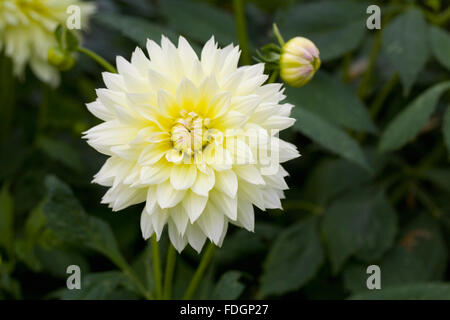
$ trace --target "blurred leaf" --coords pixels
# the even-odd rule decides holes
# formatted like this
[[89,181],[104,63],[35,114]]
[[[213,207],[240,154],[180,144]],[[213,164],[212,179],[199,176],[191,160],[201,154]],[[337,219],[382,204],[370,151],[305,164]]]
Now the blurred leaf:
[[[374,261],[374,263],[380,266],[381,274],[381,287],[383,288],[417,282],[432,281],[441,280],[444,274],[446,266],[447,254],[444,241],[438,224],[427,215],[422,215],[411,222],[403,232],[395,247],[388,251],[384,257],[378,262]],[[366,271],[367,265],[352,265],[344,271],[344,280],[347,288],[355,292],[367,290],[366,284],[367,276]]]
[[56,177],[52,176],[46,176],[45,183],[47,190],[47,199],[43,206],[43,211],[48,220],[48,225],[55,235],[63,241],[76,244],[81,244],[98,251],[108,257],[115,263],[120,266],[127,265],[118,248],[115,238],[111,229],[108,224],[98,218],[87,215],[73,194],[69,187]]
[[416,98],[389,123],[381,136],[379,144],[379,149],[384,152],[389,151],[393,151],[403,146],[410,141],[413,140],[423,127],[434,110],[441,94],[450,88],[450,81],[446,81],[435,85],[424,92]]
[[81,273],[81,290],[73,290],[63,289],[56,295],[63,300],[102,300],[109,299],[112,294],[117,290],[119,286],[126,286],[128,278],[118,271],[111,271],[107,272],[95,273],[85,275]]
[[147,39],[151,39],[159,43],[162,35],[166,36],[173,42],[177,41],[177,37],[175,33],[164,27],[142,18],[118,14],[101,14],[96,16],[96,20],[107,28],[120,32],[124,36],[138,43],[140,47],[145,48]]
[[303,36],[312,40],[317,46],[320,51],[320,56],[323,61],[327,61],[339,57],[352,50],[358,47],[367,31],[366,24],[367,15],[366,14],[367,3],[363,2],[357,3],[355,1],[343,0],[332,0],[328,1],[316,1],[308,3],[295,5],[279,15],[278,23],[283,36],[287,39],[297,36]]
[[16,299],[20,299],[21,297],[21,289],[20,282],[13,278],[8,274],[3,272],[0,272],[0,299],[2,296],[1,294],[3,290],[5,292],[13,298]]
[[450,153],[450,106],[448,106],[446,111],[444,115],[443,125],[442,130],[443,130],[444,138],[447,148],[449,155]]
[[390,63],[392,68],[398,72],[403,83],[405,93],[409,93],[410,89],[414,83],[419,73],[425,65],[429,55],[427,35],[427,24],[420,10],[415,9],[411,9],[402,14],[397,17],[384,28],[382,42],[382,47]]
[[448,193],[450,193],[450,169],[448,168],[428,168],[423,174],[423,178],[424,178],[438,186],[440,188]]
[[292,116],[297,119],[293,127],[298,130],[323,147],[344,158],[361,166],[369,171],[372,171],[358,143],[344,131],[312,113],[304,109],[296,107],[292,111]]
[[[219,265],[229,265],[238,261],[243,261],[254,258],[254,256],[265,252],[268,246],[279,233],[281,228],[279,226],[272,224],[260,222],[256,222],[254,233],[250,233],[246,230],[240,229],[233,233],[227,236],[221,249],[216,252],[215,259]],[[243,243],[247,244],[244,246],[241,244]]]
[[263,267],[263,273],[260,280],[261,286],[261,296],[280,295],[298,289],[308,282],[316,273],[324,261],[324,253],[319,238],[317,227],[318,221],[317,217],[312,217],[306,219],[287,229],[280,234],[271,248]]
[[445,67],[450,71],[450,34],[443,29],[439,28],[435,26],[430,26],[429,31],[431,46],[432,51],[437,60]]
[[42,136],[39,138],[38,143],[39,146],[42,151],[51,158],[55,160],[60,162],[70,168],[79,172],[82,171],[83,167],[79,156],[77,152],[70,144],[61,142],[53,139]]
[[9,189],[7,184],[4,184],[0,192],[0,247],[4,248],[9,255],[12,254],[14,239],[14,204],[13,199],[10,194],[8,189]]
[[37,259],[40,261],[40,266],[50,275],[54,277],[66,279],[68,276],[66,272],[68,267],[71,265],[76,265],[80,267],[82,273],[86,273],[89,272],[89,265],[87,260],[81,255],[73,250],[64,247],[60,248],[47,248],[40,246],[35,247]]
[[296,106],[307,110],[336,125],[340,125],[350,129],[367,132],[376,133],[377,129],[371,119],[368,110],[352,91],[350,88],[324,72],[319,71],[310,82],[308,85],[301,88],[294,88],[286,85],[286,92],[287,100]]
[[196,1],[186,0],[165,0],[161,2],[161,8],[163,13],[167,18],[170,26],[174,28],[178,32],[185,35],[190,38],[203,43],[210,39],[213,34],[217,42],[223,45],[227,45],[231,43],[236,43],[236,31],[233,16],[227,13],[223,10],[218,9],[210,5]]
[[238,299],[245,289],[245,286],[239,281],[243,274],[242,272],[238,271],[228,271],[222,275],[215,287],[212,295],[211,299],[216,300],[234,300]]
[[408,285],[385,288],[381,290],[372,290],[372,291],[354,295],[349,298],[353,300],[450,300],[450,284],[446,283],[418,283]]
[[385,197],[384,192],[371,187],[348,192],[348,194],[334,201],[326,211],[322,225],[322,231],[328,247],[332,268],[334,273],[338,272],[349,257],[356,254],[364,260],[378,259],[393,243],[397,228],[397,217],[395,212]]

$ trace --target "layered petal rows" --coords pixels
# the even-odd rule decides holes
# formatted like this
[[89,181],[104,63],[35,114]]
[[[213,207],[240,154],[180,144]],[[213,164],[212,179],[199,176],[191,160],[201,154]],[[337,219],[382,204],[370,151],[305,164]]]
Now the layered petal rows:
[[90,112],[104,122],[85,132],[85,138],[92,147],[109,157],[92,181],[109,188],[101,201],[116,211],[145,201],[145,207],[141,216],[141,229],[145,240],[155,233],[159,240],[166,224],[171,242],[179,252],[189,243],[199,253],[207,238],[221,246],[230,223],[243,227],[250,231],[254,230],[254,205],[262,210],[280,208],[284,190],[288,188],[284,179],[288,174],[279,164],[299,156],[295,146],[278,138],[278,132],[293,125],[294,119],[289,117],[292,105],[280,103],[284,98],[281,84],[265,84],[264,64],[238,67],[240,48],[230,45],[221,50],[212,37],[204,46],[199,57],[185,39],[180,37],[177,47],[163,36],[160,46],[150,39],[147,43],[148,57],[139,47],[133,52],[130,62],[121,57],[117,58],[118,74],[102,73],[106,88],[97,90],[97,100],[87,105]]

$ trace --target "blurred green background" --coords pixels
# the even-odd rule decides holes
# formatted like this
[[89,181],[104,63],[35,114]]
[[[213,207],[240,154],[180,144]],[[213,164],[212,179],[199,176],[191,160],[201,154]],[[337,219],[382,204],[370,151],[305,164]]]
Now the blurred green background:
[[[217,251],[196,295],[200,299],[330,299],[365,298],[415,299],[419,298],[450,299],[449,237],[450,227],[450,98],[450,16],[448,2],[441,0],[416,1],[288,0],[254,0],[245,2],[246,21],[252,54],[266,43],[273,42],[272,23],[277,22],[284,37],[304,36],[315,42],[321,52],[322,66],[311,82],[301,88],[286,87],[287,100],[295,105],[293,115],[298,122],[282,136],[298,146],[303,157],[287,163],[289,190],[283,204],[285,211],[257,212],[255,234],[234,227],[230,230],[221,249]],[[150,245],[142,239],[139,224],[143,204],[115,213],[99,202],[106,188],[89,183],[106,159],[81,140],[81,133],[99,122],[87,110],[84,104],[95,99],[95,89],[103,86],[100,67],[84,56],[79,56],[75,67],[62,75],[61,85],[55,90],[38,81],[29,70],[23,82],[11,77],[11,62],[2,55],[0,74],[0,299],[143,299],[138,283],[151,291],[153,287]],[[99,0],[97,11],[84,35],[83,44],[113,63],[117,54],[129,59],[136,44],[144,48],[147,37],[159,42],[162,33],[174,41],[182,34],[199,49],[213,34],[221,45],[238,42],[232,1],[158,0]],[[189,247],[177,260],[173,297],[181,297],[201,257]],[[78,264],[82,271],[82,290],[66,290],[67,265]],[[366,8],[370,4],[380,5],[382,15],[382,30],[368,30]],[[380,265],[382,290],[368,290],[366,267],[373,264]],[[168,244],[167,234],[162,239],[162,258]]]

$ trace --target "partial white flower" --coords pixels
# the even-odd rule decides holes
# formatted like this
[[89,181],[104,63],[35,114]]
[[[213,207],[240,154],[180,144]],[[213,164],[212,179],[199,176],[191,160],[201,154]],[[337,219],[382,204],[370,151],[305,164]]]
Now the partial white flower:
[[230,45],[220,50],[212,37],[205,45],[199,58],[184,38],[179,37],[178,48],[163,36],[161,46],[149,39],[147,43],[148,58],[139,47],[133,53],[130,62],[121,57],[117,58],[118,74],[102,73],[107,89],[97,89],[97,101],[87,105],[89,111],[104,122],[86,131],[85,137],[93,148],[109,157],[93,181],[109,188],[102,201],[116,211],[138,203],[146,202],[141,218],[142,235],[146,239],[155,234],[159,240],[166,224],[171,242],[180,253],[188,243],[199,253],[207,238],[220,247],[230,223],[243,227],[250,231],[254,230],[254,205],[262,210],[281,207],[280,201],[287,186],[284,179],[288,174],[279,163],[299,156],[295,146],[279,139],[277,133],[293,124],[295,120],[289,117],[292,105],[279,103],[285,98],[281,84],[265,84],[264,64],[238,67],[240,48]]
[[67,8],[72,5],[78,5],[81,11],[81,18],[82,22],[86,22],[89,16],[93,13],[95,8],[93,4],[79,1],[81,0],[0,0],[0,53],[3,51],[6,55],[12,59],[14,66],[14,72],[16,76],[22,76],[25,68],[28,63],[35,74],[40,80],[55,86],[59,83],[59,72],[47,62],[47,53],[50,48],[56,46],[56,40],[53,33],[59,23],[64,25],[69,16],[67,12]]

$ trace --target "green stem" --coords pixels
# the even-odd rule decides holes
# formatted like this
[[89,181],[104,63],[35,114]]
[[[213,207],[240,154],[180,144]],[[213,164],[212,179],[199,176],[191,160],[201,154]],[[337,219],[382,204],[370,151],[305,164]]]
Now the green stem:
[[279,73],[279,71],[278,70],[274,70],[267,82],[268,84],[273,83],[277,80]]
[[134,272],[129,265],[125,265],[127,266],[121,266],[121,268],[125,275],[127,275],[132,282],[145,298],[149,300],[153,300],[153,296],[152,295],[142,284],[137,277]]
[[276,37],[281,47],[283,47],[285,43],[284,39],[281,34],[275,22],[273,25],[273,30],[274,34]]
[[83,47],[79,47],[77,50],[81,53],[85,54],[86,55],[91,58],[104,68],[106,70],[112,73],[117,73],[117,71],[114,66],[113,66],[108,62],[100,56],[94,52],[89,49]]
[[164,276],[163,298],[163,299],[167,300],[171,300],[172,283],[175,266],[176,260],[176,251],[173,245],[171,243],[168,250],[166,264]]
[[244,0],[233,0],[233,6],[235,15],[235,19],[236,25],[239,44],[242,51],[242,55],[241,56],[243,65],[247,65],[251,64],[251,59],[249,43],[246,22],[244,4]]
[[212,258],[215,251],[215,245],[211,242],[208,246],[195,273],[187,289],[183,298],[185,300],[193,299],[192,298],[195,293],[200,282]]
[[162,298],[162,285],[161,266],[159,250],[159,245],[155,235],[153,235],[151,240],[152,250],[153,266],[156,296],[157,300]]
[[377,116],[386,99],[397,84],[399,80],[398,74],[394,74],[389,80],[389,81],[385,83],[379,94],[375,99],[370,108],[370,113],[372,117],[374,120]]

